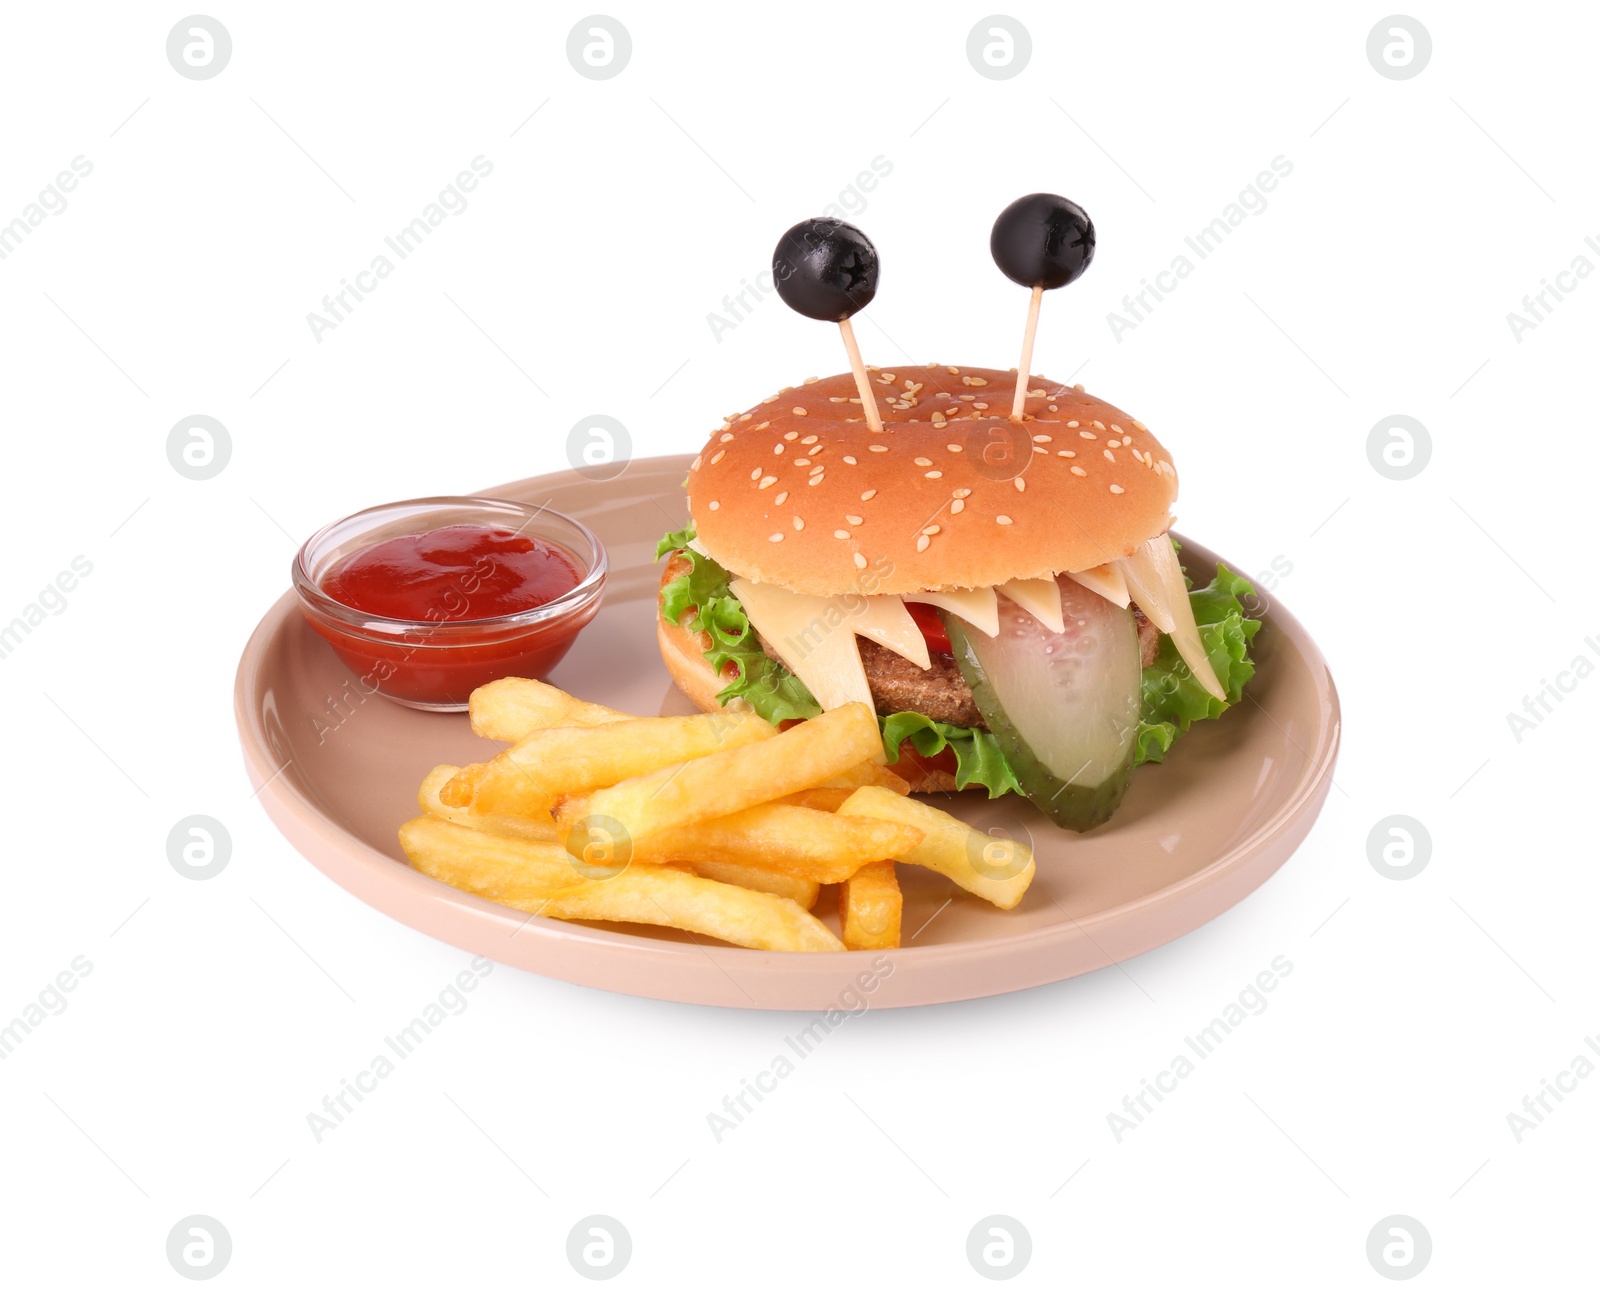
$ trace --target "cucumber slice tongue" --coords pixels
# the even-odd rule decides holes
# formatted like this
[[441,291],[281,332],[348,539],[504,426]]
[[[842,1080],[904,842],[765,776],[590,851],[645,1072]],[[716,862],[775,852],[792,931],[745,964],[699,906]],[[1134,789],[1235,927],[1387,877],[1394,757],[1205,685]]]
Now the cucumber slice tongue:
[[1082,831],[1104,822],[1114,812],[1125,793],[1134,764],[1141,697],[1141,667],[1136,625],[1132,613],[1069,579],[1059,577],[1065,632],[1055,633],[1006,597],[999,598],[1000,634],[989,638],[954,614],[943,614],[955,659],[980,711],[1028,798],[1058,825]]

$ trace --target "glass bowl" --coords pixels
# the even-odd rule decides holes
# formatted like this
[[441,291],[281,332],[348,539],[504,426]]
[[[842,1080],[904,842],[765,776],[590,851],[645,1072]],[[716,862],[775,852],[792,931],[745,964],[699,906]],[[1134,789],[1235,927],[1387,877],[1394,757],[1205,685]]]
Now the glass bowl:
[[[430,497],[368,508],[320,529],[299,550],[292,567],[293,586],[306,621],[356,675],[350,686],[423,711],[465,711],[473,688],[506,676],[541,678],[558,664],[599,608],[607,573],[607,558],[600,540],[578,520],[546,507],[486,497]],[[506,615],[470,617],[471,575],[463,572],[460,593],[452,590],[421,618],[410,620],[376,614],[340,602],[328,595],[321,584],[341,562],[383,540],[463,523],[502,528],[542,541],[568,556],[580,578],[575,588],[542,605]]]

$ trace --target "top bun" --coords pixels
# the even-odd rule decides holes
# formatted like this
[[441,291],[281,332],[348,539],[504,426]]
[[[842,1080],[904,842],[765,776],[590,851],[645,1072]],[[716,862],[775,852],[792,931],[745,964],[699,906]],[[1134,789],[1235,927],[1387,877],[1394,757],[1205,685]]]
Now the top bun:
[[848,372],[786,389],[725,423],[693,463],[686,486],[700,547],[735,574],[823,598],[853,592],[902,594],[925,590],[964,589],[1087,569],[1126,555],[1169,527],[1178,482],[1169,454],[1138,420],[1079,389],[1032,376],[1022,423],[1008,420],[1016,372],[948,366],[868,368],[885,428],[881,434],[868,430],[853,376]]

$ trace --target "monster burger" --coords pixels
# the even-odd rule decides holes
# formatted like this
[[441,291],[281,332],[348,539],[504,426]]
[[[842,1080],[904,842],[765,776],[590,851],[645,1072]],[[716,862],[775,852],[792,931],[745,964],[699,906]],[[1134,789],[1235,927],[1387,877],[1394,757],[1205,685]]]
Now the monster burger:
[[1141,422],[1081,390],[1031,375],[1031,357],[1043,292],[1072,283],[1092,261],[1094,225],[1074,201],[1042,192],[1012,202],[994,223],[989,250],[1003,274],[1032,291],[1020,365],[1015,372],[943,366],[875,370],[863,365],[849,320],[876,294],[879,254],[861,230],[840,221],[806,220],[786,231],[773,254],[774,284],[798,314],[838,324],[853,371],[786,390],[724,423],[693,462],[687,481],[690,526],[664,538],[658,640],[677,685],[702,708],[749,707],[773,723],[798,722],[850,701],[869,703],[879,715],[887,757],[922,792],[972,788],[1022,793],[1059,825],[1087,830],[1117,808],[1136,764],[1162,759],[1180,732],[1236,702],[1254,670],[1248,650],[1257,627],[1238,600],[1251,586],[1221,567],[1206,587],[1191,591],[1168,529],[1179,483],[1169,453]]

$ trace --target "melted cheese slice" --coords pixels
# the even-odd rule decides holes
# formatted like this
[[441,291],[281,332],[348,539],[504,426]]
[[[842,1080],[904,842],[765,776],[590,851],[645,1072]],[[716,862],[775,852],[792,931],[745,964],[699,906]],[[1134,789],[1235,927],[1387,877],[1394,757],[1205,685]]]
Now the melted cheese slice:
[[1063,633],[1065,628],[1060,587],[1053,578],[1014,579],[997,587],[998,591],[1055,633]]
[[739,600],[751,622],[783,665],[804,683],[823,708],[830,709],[855,700],[872,706],[871,691],[855,638],[869,639],[927,671],[932,665],[927,643],[905,604],[922,603],[953,613],[990,638],[999,632],[998,593],[1002,593],[1057,634],[1064,629],[1059,587],[1052,578],[1016,580],[997,587],[894,595],[817,597],[738,577],[730,582],[730,592]]
[[1114,563],[1108,563],[1080,572],[1068,574],[1070,578],[1119,607],[1126,608],[1130,602],[1129,586],[1121,568]]
[[730,590],[743,606],[747,616],[785,666],[804,683],[825,710],[854,700],[871,705],[870,691],[853,634],[829,626],[826,615],[831,600],[799,594],[778,587],[737,578],[730,582]]
[[854,701],[874,705],[855,637],[860,634],[926,669],[932,664],[922,635],[899,596],[844,596],[828,598],[799,594],[777,586],[736,578],[730,582],[730,592],[739,600],[751,622],[786,667],[804,683],[825,710]]
[[921,592],[905,595],[903,600],[935,606],[955,614],[991,638],[997,636],[999,631],[999,618],[995,587],[966,590],[936,591]]
[[1144,543],[1128,558],[1120,560],[1131,590],[1148,618],[1171,637],[1182,658],[1204,688],[1216,698],[1225,699],[1227,694],[1209,661],[1195,620],[1187,586],[1179,560],[1168,535],[1163,534]]
[[[1134,601],[1149,620],[1163,633],[1171,634],[1174,628],[1175,611],[1171,605],[1156,554],[1148,541],[1127,557],[1116,561]],[[1154,539],[1171,551],[1170,542],[1163,536]]]
[[1206,692],[1219,699],[1226,699],[1227,693],[1205,654],[1205,643],[1200,636],[1200,628],[1195,623],[1194,605],[1189,601],[1189,588],[1170,536],[1157,536],[1141,545],[1137,552],[1149,556],[1149,564],[1160,582],[1173,628],[1169,632],[1178,651]]
[[918,665],[923,670],[931,669],[931,660],[926,641],[900,596],[880,595],[854,600],[865,606],[851,616],[849,623],[855,634],[873,641]]

